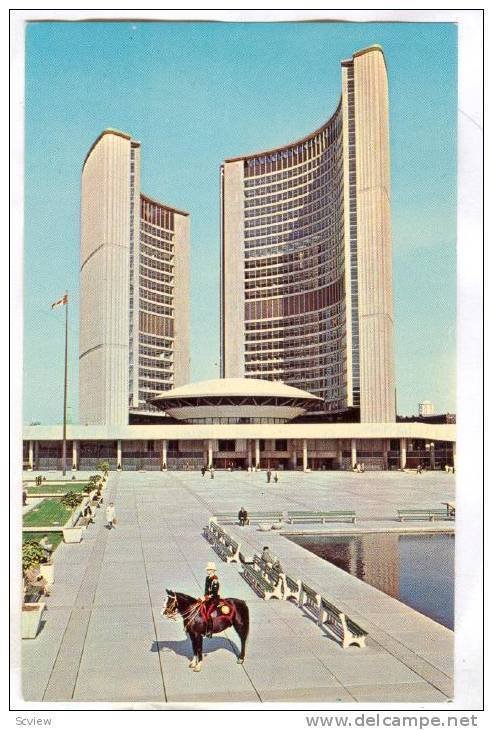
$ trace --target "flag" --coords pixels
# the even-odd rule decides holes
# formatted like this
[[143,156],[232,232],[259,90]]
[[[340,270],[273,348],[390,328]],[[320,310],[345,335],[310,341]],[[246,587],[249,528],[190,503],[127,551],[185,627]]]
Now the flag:
[[54,309],[60,306],[66,305],[68,302],[68,294],[65,294],[62,298],[51,305],[51,309]]

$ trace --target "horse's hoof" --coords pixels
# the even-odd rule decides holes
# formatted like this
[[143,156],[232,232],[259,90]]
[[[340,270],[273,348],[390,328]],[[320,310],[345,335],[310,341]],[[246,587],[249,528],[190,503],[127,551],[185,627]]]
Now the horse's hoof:
[[188,668],[194,668],[196,665],[196,663],[192,661],[193,662],[190,662],[188,666],[190,667]]
[[244,659],[240,658],[237,659],[237,664],[242,664],[244,663]]
[[201,666],[202,665],[198,664],[194,666],[193,669],[194,672],[200,672],[201,670]]

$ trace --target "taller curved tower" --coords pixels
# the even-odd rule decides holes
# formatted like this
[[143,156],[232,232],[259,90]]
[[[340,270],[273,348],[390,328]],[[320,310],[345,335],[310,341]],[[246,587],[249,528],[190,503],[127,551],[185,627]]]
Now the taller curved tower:
[[325,411],[337,413],[356,409],[362,422],[386,422],[395,420],[390,199],[390,182],[387,73],[383,51],[379,46],[370,46],[342,62],[342,96],[334,115],[319,129],[300,140],[280,148],[226,160],[221,167],[221,369],[222,377],[249,377],[283,381],[323,398]]

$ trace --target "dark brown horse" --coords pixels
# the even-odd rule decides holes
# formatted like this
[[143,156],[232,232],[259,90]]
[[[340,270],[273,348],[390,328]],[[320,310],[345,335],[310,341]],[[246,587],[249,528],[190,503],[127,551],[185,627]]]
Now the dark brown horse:
[[[201,605],[201,600],[182,593],[176,592],[166,589],[168,597],[162,609],[162,615],[174,620],[180,615],[183,619],[185,630],[192,642],[193,658],[189,665],[194,671],[200,671],[203,657],[202,653],[203,639],[207,629],[207,624],[200,609]],[[220,600],[228,602],[232,609],[231,619],[229,616],[220,614],[212,619],[212,634],[219,633],[232,625],[236,631],[241,641],[241,648],[237,663],[242,664],[245,657],[246,642],[249,631],[249,612],[247,604],[242,599],[228,598]]]

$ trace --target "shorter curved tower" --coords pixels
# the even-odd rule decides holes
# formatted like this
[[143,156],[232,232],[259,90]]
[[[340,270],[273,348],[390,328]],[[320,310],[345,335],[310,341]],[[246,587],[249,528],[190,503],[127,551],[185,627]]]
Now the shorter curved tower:
[[357,409],[363,422],[395,421],[392,291],[392,271],[387,73],[382,48],[372,45],[342,62],[342,97],[334,114],[322,127],[306,137],[284,147],[226,160],[221,167],[221,377],[241,377],[279,380],[312,393],[323,400],[323,409],[331,414]]
[[107,128],[94,142],[85,159],[82,172],[79,361],[79,419],[82,424],[128,425],[130,413],[152,410],[147,401],[155,395],[189,380],[188,290],[189,264],[189,214],[153,200],[140,192],[140,144],[125,133]]

